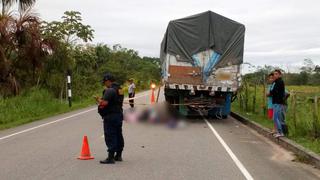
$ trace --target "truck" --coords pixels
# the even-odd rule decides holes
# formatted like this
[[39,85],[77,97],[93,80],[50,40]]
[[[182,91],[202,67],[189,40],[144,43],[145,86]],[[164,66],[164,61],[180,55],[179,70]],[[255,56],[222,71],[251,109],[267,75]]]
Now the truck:
[[241,65],[243,61],[245,30],[245,26],[242,24],[211,11],[207,11],[202,13],[170,21],[168,25],[163,39],[161,43],[160,60],[162,81],[164,85],[164,91],[166,102],[177,110],[181,114],[187,116],[201,113],[218,118],[226,118],[229,114],[231,110],[231,103],[236,97],[237,92],[241,84]]

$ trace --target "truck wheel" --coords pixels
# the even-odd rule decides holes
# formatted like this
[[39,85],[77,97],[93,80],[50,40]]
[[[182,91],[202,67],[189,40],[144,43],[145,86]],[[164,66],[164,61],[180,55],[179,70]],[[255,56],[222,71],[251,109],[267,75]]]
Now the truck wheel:
[[173,96],[165,96],[165,97],[167,104],[168,112],[169,112],[171,116],[175,118],[178,117],[179,111],[179,106],[173,105],[171,104],[178,104],[179,102],[177,98]]
[[228,115],[222,115],[222,119],[227,119],[228,117]]
[[165,99],[168,104],[174,104],[174,100],[172,96],[165,96]]

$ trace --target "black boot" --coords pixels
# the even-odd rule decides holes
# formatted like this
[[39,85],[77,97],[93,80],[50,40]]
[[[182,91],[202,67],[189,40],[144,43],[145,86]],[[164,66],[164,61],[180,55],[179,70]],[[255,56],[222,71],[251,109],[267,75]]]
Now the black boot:
[[116,155],[114,159],[116,161],[123,161],[122,158],[122,151],[118,151],[117,153],[116,151]]
[[114,158],[114,154],[116,153],[112,152],[109,152],[108,154],[108,158],[107,158],[104,160],[100,161],[101,164],[114,164],[115,163]]

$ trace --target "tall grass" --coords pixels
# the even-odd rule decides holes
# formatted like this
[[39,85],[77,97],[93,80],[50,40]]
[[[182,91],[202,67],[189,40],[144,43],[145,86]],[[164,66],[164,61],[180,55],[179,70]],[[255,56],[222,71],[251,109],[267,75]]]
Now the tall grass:
[[[314,111],[315,110],[314,97],[320,97],[320,86],[287,86],[286,88],[288,89],[291,95],[288,100],[288,107],[286,115],[286,122],[290,131],[288,137],[307,147],[313,150],[318,153],[320,153],[320,106],[319,99],[317,104],[318,110],[316,117]],[[270,129],[274,128],[273,121],[268,119],[265,110],[266,104],[264,103],[265,93],[262,86],[258,86],[251,85],[242,88],[238,97],[242,97],[236,100],[233,105],[233,111],[237,112],[247,117],[251,120],[255,121]],[[257,88],[257,92],[255,96],[255,88]]]
[[47,117],[57,114],[70,111],[78,108],[85,107],[89,105],[94,103],[92,98],[83,99],[79,99],[73,102],[72,108],[68,108],[68,103],[64,101],[62,102],[58,99],[54,98],[52,93],[47,90],[43,89],[34,88],[30,90],[25,92],[20,95],[15,97],[7,98],[0,98],[0,129],[4,129],[12,127],[30,122]]

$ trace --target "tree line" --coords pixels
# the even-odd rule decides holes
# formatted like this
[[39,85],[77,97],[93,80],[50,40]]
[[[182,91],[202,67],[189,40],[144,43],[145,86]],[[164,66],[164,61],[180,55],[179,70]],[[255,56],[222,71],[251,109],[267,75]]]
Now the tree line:
[[269,73],[276,69],[280,69],[284,72],[283,77],[284,80],[287,85],[304,85],[319,86],[320,84],[320,65],[316,65],[312,60],[308,58],[303,60],[303,65],[299,68],[299,72],[291,72],[285,71],[285,70],[275,66],[266,65],[262,67],[261,66],[255,67],[255,71],[250,73],[245,74],[243,77],[244,81],[245,81],[252,84],[264,84]]
[[[101,80],[104,73],[108,72],[112,73],[116,76],[119,83],[125,83],[129,78],[133,78],[139,88],[145,88],[149,86],[150,81],[159,81],[160,77],[160,72],[159,59],[150,57],[140,57],[137,51],[121,47],[119,44],[110,47],[104,44],[88,44],[94,39],[94,30],[88,25],[83,24],[82,20],[81,13],[76,11],[66,11],[60,21],[54,21],[50,22],[42,21],[29,7],[36,1],[6,1],[2,0],[2,13],[0,17],[0,96],[5,97],[16,96],[22,92],[34,87],[38,87],[47,89],[54,94],[54,96],[61,99],[66,96],[66,75],[67,71],[72,71],[72,82],[73,96],[79,98],[91,96],[95,92],[102,86]],[[8,11],[15,2],[19,3],[19,12]]]

